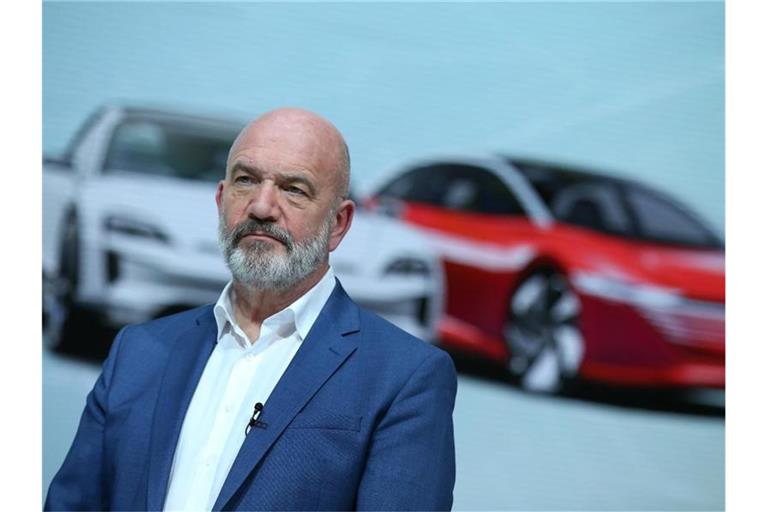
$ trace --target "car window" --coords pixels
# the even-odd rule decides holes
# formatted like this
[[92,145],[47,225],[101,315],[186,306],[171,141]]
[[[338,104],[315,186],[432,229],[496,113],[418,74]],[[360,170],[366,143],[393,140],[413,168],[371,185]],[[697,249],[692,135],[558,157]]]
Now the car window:
[[446,163],[418,167],[406,172],[381,190],[380,196],[436,206],[457,211],[503,215],[521,215],[523,211],[518,201],[503,181],[492,173],[480,167],[466,165]]
[[551,197],[550,204],[554,215],[559,221],[611,234],[626,235],[632,231],[631,219],[624,208],[617,188],[608,182],[596,181],[589,182],[574,182],[561,188]]
[[442,175],[439,171],[439,166],[433,165],[420,166],[407,171],[396,178],[386,186],[382,190],[379,195],[383,197],[398,199],[405,201],[436,205],[438,201],[439,194],[444,185],[442,181]]
[[440,203],[443,207],[454,210],[497,215],[521,215],[523,211],[518,201],[507,185],[497,176],[488,170],[475,166],[456,165],[444,167],[445,185],[440,198]]
[[108,149],[105,165],[105,172],[112,173],[127,172],[214,182],[218,181],[224,174],[229,147],[236,134],[208,133],[203,128],[142,120],[130,120],[123,123],[116,129]]
[[632,186],[627,188],[626,195],[628,203],[637,221],[641,237],[646,239],[685,245],[704,247],[718,247],[721,243],[705,226],[689,213],[671,201],[664,198],[659,194],[641,188]]

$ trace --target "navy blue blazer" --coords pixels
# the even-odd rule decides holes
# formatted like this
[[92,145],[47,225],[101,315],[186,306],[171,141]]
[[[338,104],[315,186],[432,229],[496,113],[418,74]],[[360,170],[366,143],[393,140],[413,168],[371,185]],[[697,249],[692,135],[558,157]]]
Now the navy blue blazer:
[[[456,390],[456,374],[451,360],[445,353],[413,337],[366,310],[357,306],[338,284],[303,343],[263,408],[261,423],[245,439],[214,506],[214,510],[430,510],[451,508],[455,469],[452,415]],[[73,445],[49,487],[45,510],[161,510],[165,499],[174,452],[185,415],[200,376],[216,342],[217,329],[211,304],[172,316],[125,328],[118,334],[101,373],[87,401]]]

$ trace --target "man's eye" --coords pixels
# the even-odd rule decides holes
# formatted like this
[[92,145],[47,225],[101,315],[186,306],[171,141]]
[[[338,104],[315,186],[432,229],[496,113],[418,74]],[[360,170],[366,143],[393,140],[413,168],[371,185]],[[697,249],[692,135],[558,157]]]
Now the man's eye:
[[252,182],[252,178],[249,176],[245,175],[241,175],[236,177],[235,178],[235,183],[243,184],[247,184]]
[[291,194],[303,196],[307,195],[305,191],[302,189],[298,187],[294,186],[287,186],[286,188],[285,186],[285,191]]

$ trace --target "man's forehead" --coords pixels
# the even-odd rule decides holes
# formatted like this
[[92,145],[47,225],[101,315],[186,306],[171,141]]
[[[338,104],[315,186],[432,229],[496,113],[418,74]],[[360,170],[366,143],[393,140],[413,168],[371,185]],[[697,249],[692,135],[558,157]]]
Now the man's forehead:
[[252,159],[268,158],[274,161],[281,160],[291,167],[299,164],[317,170],[332,169],[337,167],[338,157],[337,152],[338,140],[322,126],[318,126],[314,123],[290,123],[278,118],[273,122],[262,122],[258,120],[246,127],[236,139],[230,151],[228,160],[231,167],[238,161],[249,164],[247,160]]
[[259,139],[257,140],[244,140],[233,146],[228,162],[228,169],[234,169],[240,167],[256,172],[277,171],[291,171],[315,173],[324,173],[335,168],[334,159],[327,149],[320,144],[314,144],[308,141],[288,139],[278,139],[270,140]]

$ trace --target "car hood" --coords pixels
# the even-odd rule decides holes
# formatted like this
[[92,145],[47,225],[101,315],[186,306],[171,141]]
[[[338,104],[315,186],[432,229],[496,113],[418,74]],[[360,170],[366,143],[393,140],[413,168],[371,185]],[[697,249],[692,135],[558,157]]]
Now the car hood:
[[170,245],[180,250],[206,253],[218,255],[217,237],[218,215],[215,200],[215,184],[176,179],[126,175],[122,176],[115,175],[93,180],[84,187],[81,203],[90,215],[95,216],[100,223],[105,223],[109,218],[114,217],[151,226],[168,238]]

